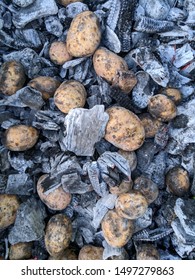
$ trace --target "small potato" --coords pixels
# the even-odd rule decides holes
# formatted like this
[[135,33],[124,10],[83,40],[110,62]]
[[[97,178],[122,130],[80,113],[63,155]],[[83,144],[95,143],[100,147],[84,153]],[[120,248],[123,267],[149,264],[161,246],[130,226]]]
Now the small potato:
[[190,186],[189,177],[188,173],[184,168],[180,167],[174,167],[170,169],[166,175],[165,179],[166,183],[166,187],[167,186],[169,191],[175,195],[181,197],[185,195],[189,190]]
[[33,147],[36,143],[39,135],[37,129],[34,128],[30,126],[24,125],[15,125],[17,126],[13,126],[7,129],[5,133],[5,145],[9,150],[14,151],[24,151],[29,149]]
[[72,20],[71,25],[68,31],[66,40],[68,53],[74,57],[80,57],[89,56],[93,54],[99,45],[100,43],[101,37],[101,33],[100,26],[98,18],[93,12],[89,11],[85,11],[79,14]]
[[62,210],[66,208],[69,204],[71,200],[71,194],[69,193],[64,192],[62,186],[59,187],[55,189],[51,192],[47,194],[45,192],[44,194],[44,189],[41,184],[44,179],[48,177],[48,175],[46,174],[40,177],[37,183],[37,192],[40,198],[43,202],[43,203],[47,205],[47,207],[53,210]]
[[103,258],[103,252],[104,248],[102,247],[97,247],[90,245],[86,245],[82,247],[79,253],[78,260],[102,260]]
[[16,91],[22,88],[24,84],[26,79],[24,70],[23,66],[20,62],[14,61],[10,61],[3,63],[0,70],[0,93],[2,93],[6,95],[12,95],[16,93]]
[[128,193],[123,194],[119,195],[116,201],[115,205],[116,211],[118,214],[120,216],[127,219],[133,220],[143,216],[146,211],[148,207],[148,204],[146,199],[140,192],[133,190]]
[[160,256],[159,253],[153,244],[148,243],[146,244],[139,244],[136,249],[136,259],[139,260],[160,260]]
[[110,187],[109,188],[110,193],[118,195],[120,194],[129,192],[132,188],[133,182],[131,181],[122,181],[118,186]]
[[119,148],[118,153],[121,155],[129,162],[130,170],[133,171],[134,171],[137,165],[137,158],[136,153],[132,151],[133,152],[125,151],[120,149]]
[[141,122],[137,116],[135,114],[128,110],[122,107],[116,106],[110,108],[106,110],[109,116],[109,120],[106,127],[104,138],[115,146],[125,151],[132,151],[136,150],[141,147],[144,142],[145,138],[145,133],[144,128]]
[[143,126],[144,126],[145,133],[145,137],[147,138],[151,138],[155,137],[155,135],[158,131],[158,130],[163,123],[159,120],[154,118],[148,113],[142,113],[144,114],[140,114],[139,117],[141,121]]
[[48,100],[49,98],[53,97],[54,94],[56,90],[60,85],[60,82],[53,78],[45,76],[39,76],[31,80],[27,85],[41,92],[42,96],[44,100]]
[[21,260],[30,259],[32,254],[32,247],[33,243],[31,242],[22,242],[10,246],[9,255],[9,259],[12,260]]
[[112,86],[116,86],[120,88],[123,92],[128,93],[132,90],[137,83],[137,79],[135,74],[130,70],[126,71],[121,71],[119,70],[115,76],[112,83]]
[[166,96],[162,94],[158,94],[150,98],[148,106],[148,110],[151,115],[155,118],[159,119],[160,121],[167,122],[171,120],[176,117],[177,113],[177,111],[176,107],[174,103],[171,99]]
[[66,62],[72,59],[72,56],[68,53],[66,44],[65,42],[57,41],[51,44],[49,51],[49,56],[51,60],[54,64],[61,65],[62,65]]
[[0,230],[5,228],[14,223],[16,218],[16,213],[20,205],[18,197],[16,195],[4,194],[0,194]]
[[53,256],[49,256],[48,260],[78,260],[78,257],[74,250],[72,248],[68,248],[66,249],[65,249],[63,253],[59,255]]
[[72,231],[72,227],[70,219],[65,216],[66,215],[60,214],[55,214],[49,221],[46,228],[45,237],[45,245],[48,252],[51,256],[54,256],[62,254],[64,250],[68,247],[71,239]]
[[87,93],[86,92],[85,88],[81,83],[77,81],[71,80],[72,81],[63,82],[60,86],[56,91],[54,95],[54,102],[55,104],[61,112],[66,113],[68,113],[71,109],[76,108],[80,108],[84,107],[86,100]]
[[172,87],[168,88],[163,88],[160,92],[160,94],[163,94],[170,98],[173,102],[177,105],[181,102],[182,98],[181,92],[177,89],[175,88],[171,88]]
[[65,6],[65,7],[71,3],[78,2],[83,2],[83,0],[57,0],[57,2],[63,6]]
[[124,246],[129,240],[134,232],[134,226],[133,221],[130,220],[119,216],[115,210],[109,210],[102,220],[101,225],[104,237],[107,242],[110,246],[120,248]]

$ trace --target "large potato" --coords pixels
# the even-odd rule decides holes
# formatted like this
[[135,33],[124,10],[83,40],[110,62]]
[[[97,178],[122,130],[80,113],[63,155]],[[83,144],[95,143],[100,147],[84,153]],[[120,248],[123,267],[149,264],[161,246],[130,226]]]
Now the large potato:
[[48,252],[51,256],[54,256],[62,254],[64,250],[68,247],[71,239],[72,231],[72,227],[70,219],[65,216],[66,215],[60,214],[55,214],[49,221],[46,228],[45,237],[45,245]]
[[51,44],[49,51],[49,56],[52,62],[58,65],[62,65],[66,62],[72,59],[72,56],[68,53],[66,43],[61,41],[56,41]]
[[39,135],[37,129],[34,128],[30,126],[24,125],[15,125],[17,126],[13,126],[6,130],[5,135],[5,145],[9,150],[16,151],[24,151],[29,149],[33,147],[36,143]]
[[81,260],[102,260],[103,258],[103,249],[104,251],[103,247],[98,247],[90,245],[86,245],[82,247],[79,253],[78,259]]
[[71,3],[78,2],[83,2],[83,0],[57,0],[57,2],[63,6],[65,6],[65,7]]
[[20,205],[18,197],[16,195],[4,194],[0,194],[0,230],[7,227],[15,222],[16,217],[16,213]]
[[44,193],[44,189],[41,184],[44,179],[49,176],[46,174],[40,177],[37,183],[37,192],[40,198],[47,206],[48,207],[53,210],[62,210],[66,208],[69,204],[71,200],[71,194],[69,193],[64,192],[62,186],[59,187],[55,189],[49,193],[48,194]]
[[52,97],[53,97],[54,94],[56,90],[60,85],[60,82],[55,79],[51,77],[43,76],[39,76],[31,80],[27,85],[41,92],[43,99],[46,100]]
[[141,147],[144,142],[145,138],[145,133],[144,128],[141,122],[137,116],[135,114],[128,110],[122,107],[117,106],[109,108],[106,112],[109,114],[109,120],[106,127],[105,134],[104,138],[115,146],[125,151],[133,151]]
[[10,61],[3,63],[0,70],[0,93],[2,93],[6,95],[12,95],[16,93],[16,91],[22,88],[24,84],[26,79],[24,70],[23,66],[20,62],[14,61]]
[[76,108],[80,108],[84,107],[86,100],[87,93],[86,92],[85,88],[81,83],[77,81],[71,80],[72,81],[63,82],[60,86],[56,91],[54,95],[54,102],[58,109],[64,113],[68,113],[71,109]]
[[33,243],[31,242],[22,242],[10,246],[9,255],[9,259],[12,260],[21,260],[30,259],[32,254],[32,247]]
[[97,17],[93,12],[89,11],[84,11],[76,16],[72,21],[69,29],[67,35],[66,44],[67,42],[67,49],[70,55],[74,57],[78,57],[89,56],[93,54],[99,45],[100,44],[101,34],[98,18]]
[[122,247],[128,242],[134,232],[134,228],[133,221],[130,220],[119,216],[115,210],[109,210],[102,220],[101,225],[104,236],[105,239],[110,246],[115,247],[121,248]]

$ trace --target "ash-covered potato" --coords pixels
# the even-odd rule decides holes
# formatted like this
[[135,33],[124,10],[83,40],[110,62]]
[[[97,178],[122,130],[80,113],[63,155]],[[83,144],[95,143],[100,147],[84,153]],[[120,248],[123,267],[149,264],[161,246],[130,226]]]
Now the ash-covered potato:
[[128,110],[124,108],[119,106],[115,106],[110,108],[106,110],[109,116],[109,120],[106,127],[105,134],[104,138],[115,146],[125,151],[132,151],[136,150],[141,147],[144,142],[145,138],[145,133],[144,128],[141,122],[137,116],[135,114]]
[[53,97],[54,94],[56,90],[60,85],[60,82],[55,79],[51,77],[43,76],[39,76],[31,80],[27,85],[41,92],[43,99],[46,100],[52,97]]
[[9,255],[9,259],[12,260],[21,260],[30,259],[32,254],[32,247],[33,243],[31,242],[21,242],[10,246]]
[[190,186],[189,177],[188,172],[183,168],[178,166],[170,169],[167,173],[165,179],[168,190],[175,195],[181,197],[185,195],[189,190]]
[[65,7],[71,3],[78,2],[83,2],[83,0],[57,0],[57,2],[63,6],[65,6]]
[[16,126],[12,126],[6,130],[5,135],[5,145],[9,150],[14,151],[23,151],[27,150],[31,148],[36,144],[39,134],[37,130],[33,127],[25,125],[14,125]]
[[180,90],[179,90],[175,88],[167,87],[169,88],[162,88],[164,89],[160,90],[160,94],[163,94],[170,98],[177,106],[181,101],[182,99],[182,96]]
[[49,256],[48,260],[78,260],[78,257],[74,249],[70,248],[68,248],[64,250],[64,252],[58,255],[53,256]]
[[48,252],[51,256],[54,256],[62,254],[64,250],[68,247],[71,239],[72,231],[72,225],[70,219],[63,214],[57,214],[50,218],[50,219],[47,225],[45,233],[45,245]]
[[121,155],[129,162],[130,170],[133,171],[134,171],[137,165],[137,157],[135,152],[131,151],[125,151],[121,149],[120,150],[119,148],[118,153]]
[[104,237],[107,242],[110,246],[120,248],[124,246],[129,240],[132,236],[134,232],[134,226],[133,221],[130,220],[119,216],[115,210],[109,210],[102,220],[101,225]]
[[101,37],[101,33],[99,21],[97,16],[93,12],[89,11],[84,11],[76,16],[72,21],[69,30],[68,30],[66,42],[67,46],[68,53],[74,57],[80,57],[89,56],[93,54],[99,45],[100,43]]
[[166,96],[162,94],[158,94],[150,98],[148,106],[148,110],[151,115],[155,118],[159,119],[160,121],[167,122],[171,120],[176,117],[177,113],[177,111],[176,107],[174,103],[171,99]]
[[155,183],[150,179],[142,175],[143,176],[138,177],[134,182],[133,189],[139,191],[146,199],[148,203],[149,204],[155,201],[158,196],[159,192],[159,190],[157,184]]
[[84,107],[86,100],[87,93],[86,92],[85,88],[81,83],[77,81],[71,80],[72,81],[63,82],[56,91],[54,95],[54,102],[55,104],[61,112],[66,113],[68,113],[71,109],[76,108],[80,108]]
[[80,251],[78,256],[78,260],[102,260],[103,258],[103,252],[104,248],[102,247],[98,247],[91,245],[86,245],[82,247]]
[[19,62],[12,60],[14,61],[10,61],[3,63],[0,69],[0,93],[2,93],[6,95],[12,95],[16,93],[16,91],[22,88],[24,84],[26,79],[23,65]]
[[123,194],[119,195],[116,201],[115,206],[116,211],[118,214],[120,216],[127,219],[133,220],[143,216],[146,211],[148,207],[148,203],[146,199],[140,192],[133,190],[128,193]]
[[158,251],[154,245],[149,243],[145,244],[139,244],[136,249],[136,259],[139,260],[160,260],[160,256]]
[[72,56],[68,53],[66,43],[61,41],[56,41],[51,44],[49,51],[49,56],[51,60],[54,64],[61,65],[62,65],[66,62],[72,59]]
[[17,211],[20,205],[18,197],[16,195],[4,194],[0,194],[0,230],[7,227],[15,222],[16,216]]
[[118,195],[120,194],[129,192],[132,188],[133,182],[131,181],[122,181],[119,185],[115,186],[113,186],[109,187],[109,189],[110,193]]
[[155,137],[155,135],[158,131],[158,130],[162,124],[162,122],[161,121],[157,119],[152,117],[149,113],[144,113],[139,115],[139,119],[141,120],[142,124],[144,127],[145,133],[145,137],[147,138],[151,138]]
[[47,194],[44,191],[44,189],[41,184],[45,178],[49,177],[48,176],[47,174],[43,174],[39,179],[37,183],[37,192],[40,198],[43,202],[43,203],[47,205],[47,207],[53,210],[62,210],[66,208],[69,204],[71,200],[71,195],[70,193],[66,193],[61,186],[55,189]]

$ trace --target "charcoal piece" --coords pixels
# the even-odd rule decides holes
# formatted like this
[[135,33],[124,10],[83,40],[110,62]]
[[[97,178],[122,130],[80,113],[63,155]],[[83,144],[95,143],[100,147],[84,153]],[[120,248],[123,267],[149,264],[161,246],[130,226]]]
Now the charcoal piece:
[[121,51],[121,43],[118,37],[114,31],[107,25],[104,32],[102,37],[103,37],[102,41],[103,43],[107,48],[115,53],[120,53]]
[[111,247],[105,240],[102,242],[103,248],[104,246],[103,256],[103,260],[105,260],[111,257],[116,256],[121,256],[119,255],[123,254],[123,250],[125,249],[121,248],[117,248]]
[[148,0],[145,7],[147,16],[155,19],[160,20],[166,19],[167,16],[170,9],[170,7],[166,0]]
[[32,251],[32,259],[37,260],[44,260],[48,259],[48,253],[45,247],[45,245],[44,238],[40,239],[42,240],[34,241]]
[[10,118],[10,119],[3,122],[2,121],[1,127],[5,129],[7,129],[12,126],[15,125],[16,125],[20,124],[20,120]]
[[189,245],[194,245],[195,241],[195,236],[190,235],[186,233],[185,229],[181,224],[179,219],[177,217],[171,224],[172,227],[177,238],[181,243]]
[[6,46],[12,49],[12,48],[17,49],[21,48],[19,47],[24,47],[23,42],[20,46],[20,44],[16,44],[18,43],[9,35],[7,33],[0,29],[0,42],[1,44]]
[[2,105],[1,109],[3,109],[2,113],[1,111],[0,114],[0,124],[1,124],[6,121],[9,121],[10,118],[14,118],[14,116],[11,112],[5,111],[4,110],[4,109]]
[[78,58],[65,62],[62,67],[63,69],[67,69],[71,67],[74,67],[78,65],[82,62],[86,60],[86,57],[82,57],[84,58]]
[[65,119],[66,131],[67,135],[65,138],[66,145],[68,150],[73,152],[77,155],[84,156],[92,156],[94,152],[94,147],[95,143],[99,141],[103,137],[105,132],[105,128],[109,118],[107,113],[103,111],[105,110],[103,105],[97,105],[90,109],[86,109],[80,108],[72,109],[68,114]]
[[6,185],[7,183],[7,176],[5,175],[0,174],[0,194],[4,194],[5,192]]
[[[72,241],[76,241],[79,247],[83,247],[84,243],[83,237],[84,238],[90,238],[90,243],[92,242],[94,237],[95,231],[93,227],[91,225],[91,220],[87,217],[79,216],[75,218],[72,223],[73,232],[72,237]],[[86,234],[85,235],[85,230],[88,233]]]
[[64,6],[62,9],[61,7],[58,11],[58,17],[61,23],[64,23],[67,17],[66,13],[66,9]]
[[[76,212],[81,216],[88,217],[88,219],[92,219],[93,217],[93,208],[94,207],[90,206],[83,208],[83,207],[79,205],[74,207],[75,212]],[[83,196],[82,194],[81,198]]]
[[149,33],[153,33],[169,31],[173,29],[174,27],[174,23],[170,21],[166,21],[162,20],[162,21],[154,19],[147,17],[142,17],[136,21],[134,25],[134,29],[137,31]]
[[33,186],[34,185],[32,180],[29,176],[28,174],[22,173],[20,174],[12,174],[8,176],[7,185],[5,192],[8,194],[25,195],[30,195],[32,194]]
[[107,151],[116,152],[118,151],[118,148],[114,146],[110,143],[104,139],[101,139],[100,141],[95,144],[95,147],[99,155],[100,155]]
[[114,31],[116,28],[120,12],[121,6],[121,1],[119,0],[113,0],[112,2],[111,0],[111,5],[109,11],[107,19],[107,24],[110,28],[111,29]]
[[98,195],[93,191],[89,191],[91,192],[87,192],[84,194],[82,194],[80,203],[81,207],[85,208],[84,209],[90,206],[92,206],[90,207],[94,206],[98,198]]
[[0,146],[0,168],[1,172],[3,172],[9,169],[10,167],[10,165],[8,159],[8,153],[7,149],[3,146]]
[[3,27],[4,25],[4,21],[1,17],[0,19],[0,31]]
[[111,89],[110,85],[103,79],[101,77],[97,77],[97,81],[98,83],[101,96],[102,102],[104,104],[108,104],[110,105],[112,100],[110,95]]
[[148,227],[152,224],[152,215],[153,213],[152,208],[148,208],[142,217],[139,218],[135,220],[134,225],[134,233],[135,233]]
[[25,171],[29,168],[33,168],[34,166],[34,165],[33,161],[29,159],[30,160],[25,159],[24,157],[24,153],[17,153],[16,155],[9,152],[8,155],[8,160],[13,169],[14,169],[20,172],[25,173]]
[[23,8],[28,6],[35,2],[35,0],[13,0],[12,2],[16,5],[20,7],[24,7]]
[[170,227],[164,228],[165,227],[161,228],[157,228],[152,230],[146,229],[143,230],[134,234],[132,238],[133,238],[134,241],[145,241],[152,242],[157,241],[161,239],[162,239],[168,235],[170,235],[173,231],[174,230]]
[[175,55],[173,63],[173,65],[177,67],[178,68],[179,68],[185,65],[190,62],[195,58],[194,51],[188,43],[184,45],[180,48],[176,49]]
[[66,8],[66,13],[67,17],[72,18],[76,17],[79,13],[86,11],[88,11],[89,10],[87,5],[83,3],[79,2],[75,2],[77,3],[70,3]]
[[160,260],[181,260],[181,259],[178,255],[174,255],[169,252],[170,251],[165,250],[165,251],[161,249],[158,249],[158,251],[160,255]]
[[159,149],[164,149],[166,147],[169,137],[169,133],[168,135],[169,130],[169,126],[166,124],[162,124],[155,135],[154,139],[154,143],[158,145],[161,148]]
[[76,172],[72,171],[72,173],[62,175],[61,180],[62,187],[65,192],[75,194],[82,194],[87,192],[91,190],[91,185],[85,183],[81,181],[81,176]]
[[174,7],[170,9],[168,14],[167,16],[167,20],[174,21],[184,21],[184,20],[187,16],[187,12],[184,10],[180,9],[176,7]]
[[145,142],[140,148],[139,150],[138,148],[136,155],[137,153],[137,166],[142,172],[147,170],[151,163],[152,163],[154,156],[157,151],[157,145],[155,144],[151,141],[147,142]]
[[56,16],[50,16],[46,18],[45,21],[46,30],[50,33],[56,36],[56,37],[60,37],[62,35],[63,31],[63,26],[60,21]]
[[16,28],[22,28],[30,22],[34,21],[32,20],[40,19],[47,16],[57,14],[58,10],[58,8],[55,1],[53,0],[35,0],[33,5],[28,6],[30,7],[21,8],[20,12],[16,13],[13,14],[13,24],[14,24]]
[[39,33],[34,29],[30,28],[26,28],[28,29],[16,29],[15,35],[21,40],[25,41],[27,47],[30,47],[37,48],[41,47],[42,43],[40,39]]
[[11,244],[15,244],[21,242],[28,242],[38,240],[44,236],[44,232],[45,226],[44,217],[45,219],[46,215],[45,209],[42,203],[34,198],[30,198],[30,199],[20,205],[19,209],[18,209],[16,218],[15,223],[8,236],[8,239]]

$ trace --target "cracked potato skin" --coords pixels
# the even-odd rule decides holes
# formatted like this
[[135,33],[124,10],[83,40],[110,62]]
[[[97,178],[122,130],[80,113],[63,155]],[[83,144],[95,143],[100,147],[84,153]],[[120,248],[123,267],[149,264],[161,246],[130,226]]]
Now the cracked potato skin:
[[78,256],[78,260],[103,260],[103,252],[104,248],[102,247],[98,247],[91,245],[86,245],[82,247],[80,251]]
[[6,194],[0,194],[0,230],[5,228],[14,223],[16,218],[16,214],[18,209],[20,205],[18,197],[16,195]]

